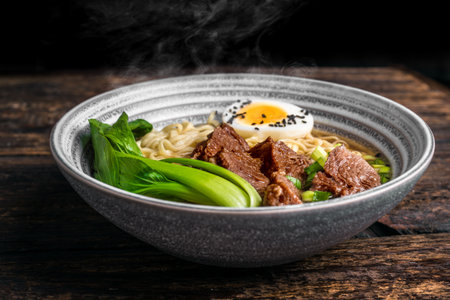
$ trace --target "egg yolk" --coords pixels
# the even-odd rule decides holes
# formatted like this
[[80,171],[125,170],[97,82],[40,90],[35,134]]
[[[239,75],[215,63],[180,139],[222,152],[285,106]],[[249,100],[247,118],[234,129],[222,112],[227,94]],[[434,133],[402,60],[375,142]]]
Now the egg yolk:
[[277,106],[272,105],[264,103],[253,103],[244,107],[238,111],[238,115],[241,114],[245,117],[239,119],[238,117],[239,123],[248,125],[267,124],[272,124],[278,122],[280,122],[287,117],[286,111]]

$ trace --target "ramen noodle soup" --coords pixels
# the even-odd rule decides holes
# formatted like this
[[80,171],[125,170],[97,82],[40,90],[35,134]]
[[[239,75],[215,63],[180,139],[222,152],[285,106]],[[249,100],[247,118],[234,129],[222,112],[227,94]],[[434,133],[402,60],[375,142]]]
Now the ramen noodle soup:
[[[197,125],[187,121],[182,122],[169,125],[160,130],[154,130],[137,141],[142,152],[145,157],[158,160],[167,158],[180,157],[189,157],[197,144],[207,139],[208,135],[213,132],[216,127],[221,123],[215,119],[216,113],[212,112],[207,119],[206,123]],[[360,155],[374,155],[373,151],[345,138],[325,132],[316,130],[312,130],[311,132],[306,134],[302,137],[294,138],[283,138],[279,139],[295,152],[310,156],[316,147],[320,146],[329,152],[337,145],[343,145],[351,151]],[[245,139],[249,146],[252,147],[261,142],[263,142],[265,138],[259,135],[246,137]]]
[[275,206],[292,205],[326,200],[357,193],[376,187],[390,179],[390,169],[381,158],[356,143],[333,134],[314,130],[314,117],[310,112],[300,107],[284,102],[261,100],[238,100],[222,112],[221,121],[216,120],[216,112],[211,112],[204,124],[197,124],[187,121],[168,125],[160,130],[152,130],[153,126],[145,120],[135,120],[128,123],[128,117],[124,112],[113,127],[95,120],[90,120],[91,132],[96,157],[94,161],[96,178],[107,183],[132,192],[179,201],[186,201],[199,204],[238,207]]

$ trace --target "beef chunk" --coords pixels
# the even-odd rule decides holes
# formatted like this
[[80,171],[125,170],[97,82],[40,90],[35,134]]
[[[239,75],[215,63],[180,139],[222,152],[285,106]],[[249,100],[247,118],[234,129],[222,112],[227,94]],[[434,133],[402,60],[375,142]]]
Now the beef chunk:
[[296,178],[303,179],[305,176],[304,169],[311,164],[311,160],[305,156],[297,153],[291,149],[284,143],[280,141],[275,142],[270,136],[265,141],[256,145],[249,151],[252,157],[259,158],[263,161],[262,171],[267,176],[275,172],[282,171],[288,175]]
[[267,187],[263,201],[263,205],[268,206],[281,206],[286,205],[301,204],[302,202],[300,198],[300,192],[290,180],[286,178],[286,173],[281,171],[272,173],[271,178],[271,184]]
[[217,127],[212,133],[208,135],[208,139],[201,143],[199,143],[192,153],[191,158],[198,159],[215,163],[216,155],[220,152],[225,148],[232,152],[244,152],[249,150],[249,146],[243,138],[237,134],[233,128],[226,123],[222,123],[221,126]]
[[269,179],[259,170],[262,164],[261,160],[253,158],[246,152],[232,152],[227,149],[223,149],[218,155],[218,164],[240,176],[250,183],[257,191],[260,195],[264,195],[264,192],[269,183]]
[[360,156],[352,153],[343,146],[341,146],[332,150],[324,166],[324,172],[318,172],[313,180],[311,189],[331,192],[334,197],[344,196],[357,193],[380,185],[380,178],[377,172]]
[[236,133],[234,129],[227,124],[224,123],[218,127],[209,135],[207,140],[197,145],[196,149],[192,152],[192,158],[212,162],[229,170],[242,177],[250,183],[258,192],[262,197],[269,182],[269,180],[260,170],[262,163],[260,159],[251,157],[248,151],[250,148],[244,139]]
[[346,187],[343,183],[335,180],[324,172],[318,172],[314,178],[312,182],[311,190],[324,191],[331,192],[335,198],[341,195]]

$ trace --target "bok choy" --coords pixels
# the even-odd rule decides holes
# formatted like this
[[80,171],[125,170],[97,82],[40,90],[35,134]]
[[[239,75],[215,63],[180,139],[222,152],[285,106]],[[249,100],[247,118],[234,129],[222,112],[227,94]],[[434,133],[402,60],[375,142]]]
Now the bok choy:
[[103,182],[130,192],[175,201],[185,201],[198,204],[234,207],[253,207],[261,205],[261,197],[249,183],[239,176],[223,168],[211,163],[185,158],[168,159],[164,161],[153,160],[143,157],[135,139],[152,130],[151,124],[141,120],[128,123],[127,113],[123,113],[113,125],[104,124],[94,119],[90,119],[91,139],[94,150],[94,177]]

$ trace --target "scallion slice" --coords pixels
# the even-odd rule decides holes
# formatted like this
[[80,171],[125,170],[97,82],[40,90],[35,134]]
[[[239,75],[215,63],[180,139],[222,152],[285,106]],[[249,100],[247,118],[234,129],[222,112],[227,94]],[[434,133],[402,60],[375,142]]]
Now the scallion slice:
[[305,202],[315,202],[328,200],[332,195],[330,192],[318,191],[306,191],[302,193],[302,201]]
[[323,167],[328,157],[328,153],[325,150],[325,149],[320,146],[317,146],[311,155],[311,158],[317,162]]
[[296,187],[299,191],[300,190],[302,189],[302,185],[300,180],[297,178],[287,175],[286,174],[286,178],[292,182]]

